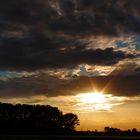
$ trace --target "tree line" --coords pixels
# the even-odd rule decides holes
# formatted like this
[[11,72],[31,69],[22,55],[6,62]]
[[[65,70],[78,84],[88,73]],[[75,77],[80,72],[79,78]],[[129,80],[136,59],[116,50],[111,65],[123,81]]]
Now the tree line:
[[107,135],[118,135],[122,136],[120,135],[129,136],[135,136],[140,135],[140,134],[136,128],[134,128],[126,130],[122,130],[118,128],[108,127],[108,126],[104,128],[104,133]]
[[0,134],[65,134],[75,132],[75,128],[78,124],[79,126],[79,120],[76,114],[71,113],[63,114],[57,107],[53,107],[48,105],[28,105],[22,104],[24,105],[19,104],[13,105],[12,104],[0,103]]
[[135,128],[130,129],[126,130],[120,130],[122,129],[107,126],[105,128],[104,126],[104,131],[97,131],[99,130],[92,131],[88,130],[86,131],[77,131],[77,134],[83,136],[140,136],[140,132]]

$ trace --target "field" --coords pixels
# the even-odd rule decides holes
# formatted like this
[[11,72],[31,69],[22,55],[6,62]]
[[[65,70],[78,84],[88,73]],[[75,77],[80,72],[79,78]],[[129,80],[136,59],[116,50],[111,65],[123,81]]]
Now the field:
[[109,137],[105,136],[107,137],[103,136],[104,137],[100,136],[96,137],[91,136],[87,137],[89,136],[0,136],[0,140],[140,140],[140,137]]

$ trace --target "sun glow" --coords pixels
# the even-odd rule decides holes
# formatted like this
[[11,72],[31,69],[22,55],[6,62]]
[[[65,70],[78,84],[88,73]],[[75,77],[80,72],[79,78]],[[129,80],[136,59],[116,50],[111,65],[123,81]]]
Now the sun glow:
[[81,111],[79,110],[83,111],[90,112],[93,110],[94,111],[113,111],[110,109],[114,106],[116,106],[122,104],[122,101],[126,100],[121,97],[114,96],[111,94],[104,94],[100,92],[94,92],[92,93],[83,93],[76,95],[77,103],[75,106],[77,109],[77,110]]
[[95,103],[99,104],[100,103],[104,103],[105,101],[105,95],[101,93],[96,92],[94,93],[90,93],[80,94],[76,96],[79,97],[80,101],[83,103]]

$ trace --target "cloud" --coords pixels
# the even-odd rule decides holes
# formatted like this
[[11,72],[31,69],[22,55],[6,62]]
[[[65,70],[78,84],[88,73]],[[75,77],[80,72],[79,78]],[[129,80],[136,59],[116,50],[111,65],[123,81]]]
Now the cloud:
[[61,0],[57,1],[49,0],[29,0],[31,1],[23,0],[14,0],[10,1],[6,0],[4,1],[0,1],[1,4],[0,9],[1,22],[0,20],[1,27],[1,31],[8,30],[17,30],[21,25],[27,28],[29,32],[34,32],[38,30],[37,28],[43,28],[39,31],[41,32],[45,29],[52,29],[53,32],[59,31],[62,33],[68,34],[71,33],[76,35],[78,34],[83,35],[87,34],[96,35],[100,35],[115,36],[122,33],[126,34],[130,32],[136,33],[140,33],[140,20],[139,16],[140,11],[139,7],[140,3],[139,0],[132,1],[128,0],[120,1],[122,0],[108,0],[107,2],[100,0],[99,1],[95,0]]
[[[102,92],[106,94],[112,94],[118,96],[138,96],[140,93],[139,83],[140,81],[140,76],[138,75],[134,76],[106,76],[88,77],[82,77],[78,79],[72,81],[71,83],[67,84],[63,84],[63,86],[59,87],[61,89],[62,93],[65,92],[70,91],[67,93],[72,94],[85,93],[97,91]],[[64,87],[64,91],[63,89]]]
[[67,14],[65,15],[70,15],[74,13],[76,6],[75,5],[75,1],[73,0],[59,0],[59,4],[62,11],[62,13]]
[[105,76],[85,77],[80,77],[72,79],[59,79],[58,77],[50,76],[46,74],[38,74],[32,76],[17,78],[10,79],[5,81],[0,81],[0,98],[25,98],[35,96],[58,97],[56,96],[67,96],[74,95],[82,93],[88,93],[96,91],[102,92],[105,94],[111,94],[115,96],[121,96],[132,97],[140,95],[140,89],[139,85],[140,81],[140,75],[122,76],[116,75],[118,76]]
[[[60,7],[62,10],[62,15],[64,15],[65,16],[61,16],[51,24],[52,29],[71,34],[80,34],[84,35],[87,34],[96,35],[100,35],[115,36],[119,34],[124,34],[133,32],[134,33],[139,33],[140,29],[139,26],[140,22],[139,17],[140,10],[139,9],[140,2],[137,0],[133,2],[134,1],[124,0],[123,2],[119,0],[108,0],[107,2],[100,0],[101,1],[93,0],[79,0],[71,1],[61,0],[60,3]],[[71,5],[70,7],[67,5]]]
[[[3,81],[1,79],[0,84],[0,90],[1,92],[0,97],[8,98],[25,97],[30,97],[36,95],[41,95],[50,96],[50,91],[54,89],[58,89],[56,88],[61,84],[65,82],[67,83],[67,81],[65,80],[60,79],[56,77],[47,75],[48,74],[35,74],[37,75],[32,75],[27,77],[15,78],[10,79]],[[55,93],[53,93],[52,96],[55,96]]]
[[109,74],[112,75],[117,76],[115,75],[124,76],[129,76],[127,75],[132,76],[136,75],[134,76],[140,75],[140,65],[135,62],[127,62],[127,63],[120,65],[113,71],[111,71],[113,72]]
[[1,0],[0,13],[1,17],[3,20],[4,21],[8,21],[16,23],[20,23],[25,24],[33,22],[37,20],[37,18],[41,20],[42,19],[46,17],[47,18],[54,15],[55,11],[50,5],[48,0],[29,0],[31,1],[23,0],[19,1],[17,0],[9,1],[7,0],[3,1]]
[[48,39],[41,36],[34,36],[36,37],[19,39],[15,38],[11,38],[7,39],[3,38],[0,40],[2,41],[0,47],[0,67],[1,69],[18,70],[32,70],[48,68],[70,68],[78,66],[79,64],[83,64],[108,65],[112,65],[117,63],[121,60],[127,59],[132,59],[137,57],[137,54],[126,53],[122,51],[117,51],[112,48],[100,49],[86,49],[88,42],[71,39],[60,38],[56,37],[52,39]]
[[[106,2],[102,1],[90,0],[61,0],[57,1],[49,0],[34,0],[29,1],[23,0],[19,1],[15,0],[9,2],[8,0],[1,1],[0,10],[1,21],[0,22],[1,26],[0,47],[0,68],[4,70],[34,70],[48,68],[72,68],[77,66],[81,64],[98,65],[112,65],[116,64],[120,61],[126,59],[132,59],[138,56],[136,54],[128,53],[121,51],[116,50],[112,46],[106,47],[102,46],[102,48],[91,47],[89,48],[89,40],[83,40],[83,36],[94,35],[100,35],[104,36],[120,34],[120,30],[126,34],[129,32],[139,33],[139,21],[134,17],[138,16],[139,9],[138,7],[139,1],[137,0],[132,3],[132,2],[128,0],[123,1],[113,1],[109,0]],[[78,35],[78,40],[74,37]]]

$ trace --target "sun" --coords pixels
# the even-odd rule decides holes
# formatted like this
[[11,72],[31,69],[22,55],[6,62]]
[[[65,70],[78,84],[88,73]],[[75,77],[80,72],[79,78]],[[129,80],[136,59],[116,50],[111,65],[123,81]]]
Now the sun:
[[85,93],[77,95],[78,99],[79,97],[80,102],[84,103],[88,103],[101,104],[105,102],[105,95],[103,93],[97,92],[93,92],[95,93]]
[[[77,104],[75,106],[76,109],[80,111],[86,112],[97,111],[97,112],[108,111],[110,112],[113,106],[120,105],[120,98],[112,95],[113,94],[105,94],[101,92],[93,92],[89,93],[81,93],[75,96],[75,97]],[[113,102],[115,101],[118,100],[118,103]]]
[[73,97],[75,98],[72,99],[75,99],[76,104],[74,104],[75,109],[82,112],[93,112],[91,111],[100,112],[106,111],[108,112],[112,112],[112,108],[115,106],[121,105],[126,99],[127,98],[122,97],[114,96],[111,94],[109,94],[101,92],[90,92],[85,93],[81,93]]

